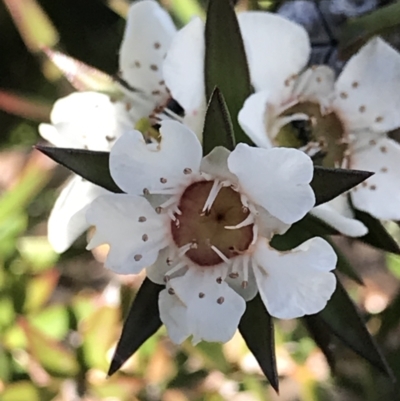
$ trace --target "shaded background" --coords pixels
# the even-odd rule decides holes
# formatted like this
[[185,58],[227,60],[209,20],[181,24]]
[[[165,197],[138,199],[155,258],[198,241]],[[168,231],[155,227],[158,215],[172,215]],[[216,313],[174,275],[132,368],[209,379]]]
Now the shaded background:
[[[61,257],[52,251],[46,239],[47,217],[68,173],[31,148],[40,140],[37,127],[40,122],[48,121],[52,103],[75,90],[41,52],[39,43],[62,50],[71,56],[112,75],[117,73],[119,47],[124,29],[127,4],[122,0],[1,0],[0,5],[0,322],[0,397],[1,401],[94,400],[216,400],[246,401],[259,400],[362,400],[375,401],[396,399],[390,381],[338,342],[334,350],[337,362],[333,376],[323,356],[299,321],[280,321],[276,326],[278,368],[281,379],[280,398],[271,390],[252,356],[239,335],[225,345],[202,343],[194,348],[188,341],[179,347],[171,344],[163,328],[141,348],[119,373],[106,380],[106,372],[129,305],[143,278],[139,276],[122,277],[114,275],[102,267],[107,248],[102,246],[91,253],[85,251],[86,237],[81,238]],[[305,25],[313,41],[312,62],[327,62],[339,72],[345,60],[372,35],[379,33],[397,47],[400,35],[400,8],[396,2],[372,0],[328,0],[317,3],[310,1],[249,1],[238,2],[239,9],[260,7],[278,12]],[[400,380],[400,258],[384,254],[358,242],[338,239],[338,243],[364,279],[364,288],[345,279],[346,286],[364,314],[371,332],[377,339],[396,374]],[[206,1],[186,0],[167,0],[162,2],[171,12],[178,27],[188,21],[192,15],[203,11]],[[398,226],[392,222],[387,228],[398,238]]]

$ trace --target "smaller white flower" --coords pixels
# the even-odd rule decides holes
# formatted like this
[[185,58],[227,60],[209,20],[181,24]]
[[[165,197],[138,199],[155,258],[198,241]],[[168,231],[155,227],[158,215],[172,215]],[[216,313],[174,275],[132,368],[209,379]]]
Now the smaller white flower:
[[283,233],[296,221],[302,218],[315,204],[315,196],[309,184],[313,175],[313,167],[310,157],[295,149],[262,149],[240,144],[231,153],[224,148],[218,147],[203,159],[201,145],[195,134],[182,124],[172,121],[161,123],[160,142],[146,143],[141,133],[137,131],[128,132],[117,141],[110,153],[110,169],[113,179],[126,194],[113,194],[101,196],[91,204],[86,214],[88,223],[95,226],[95,233],[87,249],[108,242],[110,249],[105,265],[120,274],[135,274],[146,268],[149,279],[167,287],[160,294],[159,303],[160,315],[173,341],[179,344],[192,334],[194,344],[201,340],[226,342],[232,337],[245,310],[245,301],[253,298],[258,291],[271,315],[282,318],[291,318],[319,312],[325,305],[335,288],[335,276],[331,273],[336,263],[336,255],[328,243],[320,238],[313,238],[292,251],[281,253],[270,247],[269,242],[274,234]]
[[[124,95],[118,101],[110,99],[107,95],[94,92],[83,92],[75,93],[60,99],[55,103],[51,115],[51,124],[41,124],[38,129],[42,137],[54,145],[60,147],[105,151],[109,151],[117,138],[153,113],[158,114],[163,118],[178,117],[166,108],[166,116],[162,112],[170,96],[163,80],[161,64],[176,30],[171,18],[154,0],[145,0],[134,3],[130,8],[119,56],[120,61],[121,77],[126,83],[127,87],[121,86]],[[74,176],[62,191],[50,215],[48,225],[48,236],[50,244],[59,253],[64,252],[88,227],[84,217],[87,205],[99,195],[107,193],[107,191],[84,180],[80,177]],[[76,65],[68,58],[58,53],[49,52],[54,62],[65,72],[72,75],[77,74]]]
[[[355,55],[349,61],[335,83],[335,74],[329,67],[319,66],[308,69],[302,74],[285,78],[285,90],[275,91],[276,85],[271,87],[265,86],[247,100],[239,115],[239,121],[253,141],[260,146],[292,146],[300,148],[312,156],[320,156],[325,166],[332,167],[336,166],[354,169],[371,171],[375,173],[372,177],[350,191],[352,203],[357,209],[365,211],[378,219],[400,220],[400,185],[398,171],[400,167],[400,145],[387,136],[387,132],[400,126],[400,54],[381,39],[375,38],[370,41]],[[326,218],[331,214],[333,218],[326,221],[347,235],[357,236],[366,234],[366,228],[350,214],[350,207],[343,204],[343,199],[316,208],[315,215]],[[332,215],[335,211],[346,210],[342,217]]]

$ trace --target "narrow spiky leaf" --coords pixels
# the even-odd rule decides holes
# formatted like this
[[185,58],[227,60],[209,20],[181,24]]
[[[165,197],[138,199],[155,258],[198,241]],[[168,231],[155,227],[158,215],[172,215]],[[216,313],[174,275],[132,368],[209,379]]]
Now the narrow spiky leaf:
[[212,151],[216,146],[223,146],[229,150],[233,150],[235,146],[235,140],[232,126],[232,122],[223,96],[220,90],[216,86],[211,96],[207,109],[203,132],[203,154],[206,155]]
[[123,192],[116,184],[111,176],[109,168],[109,152],[92,151],[80,149],[59,148],[37,145],[36,148],[43,153],[58,163],[66,167],[75,173],[81,176],[85,179],[114,193],[121,193]]

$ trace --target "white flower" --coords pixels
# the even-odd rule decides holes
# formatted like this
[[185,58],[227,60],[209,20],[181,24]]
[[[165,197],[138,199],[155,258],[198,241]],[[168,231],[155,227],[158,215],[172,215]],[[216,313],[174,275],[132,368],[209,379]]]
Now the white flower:
[[[161,64],[176,30],[168,13],[153,0],[144,0],[131,5],[120,51],[120,61],[121,77],[130,89],[121,86],[124,96],[117,101],[110,99],[107,95],[94,92],[79,92],[60,99],[55,103],[51,115],[51,124],[40,124],[39,129],[41,136],[55,146],[105,151],[109,150],[117,138],[144,118],[165,105],[169,97],[162,75]],[[60,253],[65,251],[88,227],[84,216],[87,205],[94,199],[107,191],[84,180],[80,177],[74,176],[62,191],[51,213],[48,224],[48,238],[54,249]],[[54,53],[52,59],[58,65],[63,66],[67,70],[75,67],[63,54]]]
[[[324,165],[371,171],[375,173],[372,177],[350,191],[351,200],[355,208],[369,213],[379,219],[400,220],[400,145],[388,137],[387,132],[400,126],[400,54],[380,38],[373,38],[359,52],[350,59],[335,82],[335,74],[329,67],[321,66],[309,68],[304,73],[292,77],[282,74],[278,80],[278,85],[270,86],[260,83],[258,92],[250,97],[239,114],[239,120],[243,128],[258,146],[285,145],[289,144],[299,147],[311,155],[320,155]],[[316,208],[315,214],[325,219],[332,225],[347,235],[357,236],[366,234],[366,228],[359,222],[353,219],[353,214],[344,196],[340,200]],[[331,215],[336,210],[346,210],[343,216]],[[280,69],[279,56],[274,68]]]
[[245,308],[245,300],[250,300],[259,292],[270,315],[282,318],[292,318],[318,312],[325,306],[335,287],[335,277],[331,272],[336,263],[336,256],[329,244],[319,237],[311,239],[292,251],[281,253],[270,247],[269,241],[275,233],[283,233],[296,221],[302,218],[315,204],[315,196],[309,184],[313,175],[313,166],[310,158],[302,152],[294,149],[262,149],[240,144],[231,152],[219,146],[202,158],[202,147],[196,135],[185,126],[175,121],[163,121],[160,142],[146,143],[140,131],[132,131],[123,135],[112,148],[110,156],[110,170],[114,180],[126,194],[111,194],[98,197],[90,206],[86,214],[88,223],[95,226],[95,233],[87,249],[108,242],[110,249],[105,265],[120,274],[135,274],[146,268],[149,279],[157,283],[166,285],[159,298],[160,316],[174,342],[180,343],[192,334],[194,344],[201,340],[225,342],[233,336]]

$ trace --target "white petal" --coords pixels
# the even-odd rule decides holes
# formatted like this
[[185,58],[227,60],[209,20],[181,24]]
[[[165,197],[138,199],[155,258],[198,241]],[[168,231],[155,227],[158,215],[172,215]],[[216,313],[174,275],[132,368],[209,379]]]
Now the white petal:
[[369,213],[373,216],[379,219],[390,220],[400,220],[400,145],[387,137],[376,141],[374,145],[367,145],[361,150],[356,151],[351,159],[351,168],[375,172],[374,175],[351,191],[352,202],[355,208]]
[[309,68],[303,73],[299,77],[296,81],[293,90],[293,95],[299,98],[299,101],[305,100],[321,104],[328,107],[334,95],[335,73],[330,67],[322,65],[323,66],[316,66]]
[[189,169],[193,172],[198,172],[202,156],[202,147],[195,134],[182,124],[174,121],[164,121],[160,127],[161,139],[160,144],[146,144],[141,133],[137,131],[130,131],[120,138],[112,148],[110,156],[110,168],[112,177],[121,189],[130,194],[142,194],[145,187],[148,191],[173,188],[190,175],[184,173],[185,169]]
[[[268,103],[270,100],[270,91],[262,91],[251,95],[249,98],[248,97],[238,115],[238,121],[245,132],[258,147],[268,148],[274,147],[268,135],[267,130],[267,121],[266,121],[268,109]],[[276,116],[271,116],[272,118]]]
[[191,335],[191,333],[188,322],[186,306],[181,302],[179,298],[173,295],[169,294],[167,290],[162,290],[159,295],[159,308],[161,320],[167,328],[168,334],[172,341],[176,344],[180,344]]
[[293,250],[285,253],[281,253],[268,247],[266,242],[260,241],[254,255],[255,260],[259,267],[254,266],[254,271],[261,297],[268,311],[272,316],[284,319],[300,317],[304,315],[317,313],[323,309],[333,293],[336,286],[336,278],[330,271],[335,268],[337,257],[331,246],[321,238],[312,238]]
[[[232,338],[238,326],[241,317],[245,310],[245,301],[223,281],[220,283],[217,282],[218,275],[218,269],[207,268],[203,270],[199,268],[190,267],[184,276],[170,280],[168,286],[174,290],[176,297],[187,307],[186,322],[183,323],[189,328],[189,332],[193,335],[193,343],[197,343],[202,340],[207,341],[227,342]],[[164,323],[168,326],[163,316],[160,316]]]
[[163,103],[168,97],[163,77],[162,66],[163,60],[170,46],[172,39],[176,33],[176,29],[169,14],[155,1],[151,0],[137,1],[130,8],[123,40],[121,47],[119,60],[122,77],[131,87],[142,92],[148,98],[153,99],[153,103],[148,111],[151,112],[155,105]]
[[279,148],[267,149],[255,148],[239,143],[228,159],[229,170],[238,177],[241,189],[251,198],[253,202],[263,207],[273,216],[287,224],[291,224],[301,219],[315,205],[315,195],[309,184],[313,176],[313,165],[311,159],[302,152],[295,149]]
[[249,66],[252,83],[256,91],[267,90],[280,92],[284,90],[285,86],[285,81],[295,74],[298,74],[307,63],[310,53],[310,44],[307,32],[303,27],[277,15],[265,12],[244,12],[238,15],[239,23],[243,38]]
[[257,214],[256,221],[259,227],[259,235],[265,238],[270,239],[276,234],[280,235],[285,233],[289,229],[291,225],[283,223],[282,221],[278,219],[273,216],[266,210],[260,206],[256,206]]
[[[237,272],[239,277],[233,278],[229,277],[229,274],[225,280],[228,285],[243,298],[246,302],[251,300],[258,294],[258,289],[254,274],[253,269],[249,268],[247,277],[244,277],[244,271],[241,267]],[[247,281],[247,284],[244,288],[242,284],[245,281]]]
[[346,195],[341,195],[331,201],[313,208],[310,213],[323,221],[343,234],[350,237],[360,237],[366,235],[368,231],[367,227],[360,221],[354,218],[354,216],[352,212]]
[[400,126],[400,55],[396,50],[379,38],[371,40],[354,56],[350,60],[339,77],[336,86],[337,97],[335,101],[335,105],[349,130],[370,128],[378,132],[388,131]]
[[56,201],[50,215],[48,222],[48,238],[51,245],[56,252],[61,253],[67,250],[71,245],[89,226],[86,220],[85,215],[87,207],[94,199],[101,195],[107,194],[109,192],[85,180],[78,176],[74,176],[63,189]]
[[206,106],[204,76],[204,59],[205,55],[204,24],[200,18],[195,18],[176,34],[172,42],[163,66],[164,78],[167,86],[171,92],[172,97],[178,101],[185,111],[185,123],[198,134],[202,131]]
[[221,180],[228,180],[233,184],[237,182],[237,177],[229,171],[227,161],[230,154],[230,151],[223,147],[219,146],[213,149],[209,154],[202,159],[200,169],[202,173],[210,174],[210,175]]
[[111,102],[110,98],[103,94],[92,92],[81,92],[77,93],[73,93],[56,101],[53,107],[51,115],[51,120],[53,127],[47,124],[40,124],[39,129],[41,136],[54,145],[60,147],[87,148],[93,150],[109,150],[117,137],[121,136],[124,131],[130,127],[131,123],[124,108],[124,104],[119,102]]
[[157,214],[145,198],[135,196],[116,194],[100,196],[90,205],[86,214],[88,224],[95,226],[96,231],[87,248],[91,249],[106,242],[110,245],[110,249],[105,266],[120,274],[135,274],[140,272],[144,267],[149,266],[155,262],[161,249],[168,245],[169,239],[168,235],[169,225],[165,216]]

